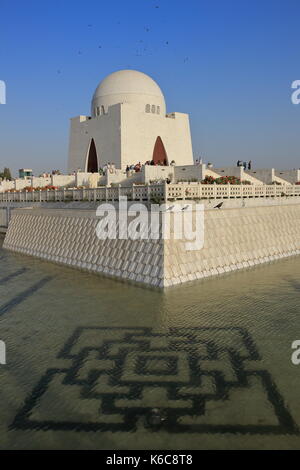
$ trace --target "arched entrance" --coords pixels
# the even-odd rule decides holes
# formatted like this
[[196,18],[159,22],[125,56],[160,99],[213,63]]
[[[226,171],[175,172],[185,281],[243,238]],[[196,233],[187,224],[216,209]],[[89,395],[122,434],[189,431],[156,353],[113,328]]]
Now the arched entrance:
[[95,144],[94,139],[92,139],[90,144],[87,161],[87,172],[92,172],[90,173],[98,172],[98,161],[96,148]]
[[153,154],[153,158],[154,164],[163,165],[168,165],[168,160],[164,145],[160,136],[158,136],[155,143]]

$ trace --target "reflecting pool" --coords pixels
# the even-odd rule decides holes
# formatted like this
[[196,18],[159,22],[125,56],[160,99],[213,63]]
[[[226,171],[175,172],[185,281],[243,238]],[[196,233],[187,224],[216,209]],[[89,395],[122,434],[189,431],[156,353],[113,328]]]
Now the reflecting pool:
[[300,258],[296,257],[169,289],[164,292],[138,287],[9,252],[0,248],[0,339],[6,343],[7,364],[0,367],[0,449],[258,449],[300,448],[300,367],[291,363],[291,343],[300,337]]

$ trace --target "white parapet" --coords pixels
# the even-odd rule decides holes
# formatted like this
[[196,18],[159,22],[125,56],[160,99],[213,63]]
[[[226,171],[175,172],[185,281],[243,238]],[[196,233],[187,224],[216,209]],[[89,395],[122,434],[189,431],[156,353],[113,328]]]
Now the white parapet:
[[300,182],[300,169],[294,169],[292,170],[275,170],[275,175],[280,178],[285,180],[290,183],[293,184]]

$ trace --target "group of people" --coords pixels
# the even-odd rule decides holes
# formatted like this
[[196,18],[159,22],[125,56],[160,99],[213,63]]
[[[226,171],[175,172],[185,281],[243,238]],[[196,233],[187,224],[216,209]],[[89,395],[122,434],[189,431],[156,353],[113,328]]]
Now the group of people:
[[126,168],[126,174],[131,171],[140,172],[142,167],[142,166],[141,162],[136,163],[138,164],[127,165]]
[[239,167],[243,166],[245,171],[248,167],[248,170],[251,170],[252,168],[252,163],[251,159],[247,164],[247,162],[243,162],[239,160],[237,162],[237,166]]
[[108,173],[114,174],[115,172],[116,174],[116,168],[114,163],[107,162],[103,167],[104,168],[100,168],[99,173],[105,175]]
[[163,163],[162,161],[158,161],[156,162],[152,159],[153,160],[149,160],[145,162],[145,165],[158,166],[167,166],[167,164],[168,164],[166,159],[164,159]]
[[[143,165],[142,166],[141,162],[138,162],[138,163],[126,166],[126,173],[130,172],[131,171],[140,172]],[[145,165],[158,166],[167,166],[168,163],[166,159],[162,162],[162,161],[155,162],[153,159],[145,162]],[[170,164],[171,166],[175,165],[175,161],[173,159]]]

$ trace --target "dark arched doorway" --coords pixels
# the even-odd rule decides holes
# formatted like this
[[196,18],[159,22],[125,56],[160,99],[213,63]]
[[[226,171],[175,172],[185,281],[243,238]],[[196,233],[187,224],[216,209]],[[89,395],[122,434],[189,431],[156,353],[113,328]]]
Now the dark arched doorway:
[[154,164],[163,165],[167,165],[168,163],[167,155],[165,149],[164,145],[160,136],[158,136],[155,143],[153,154],[153,158]]
[[92,172],[90,173],[98,172],[98,161],[96,148],[95,144],[94,139],[92,139],[90,145],[88,154],[87,165],[87,172]]

